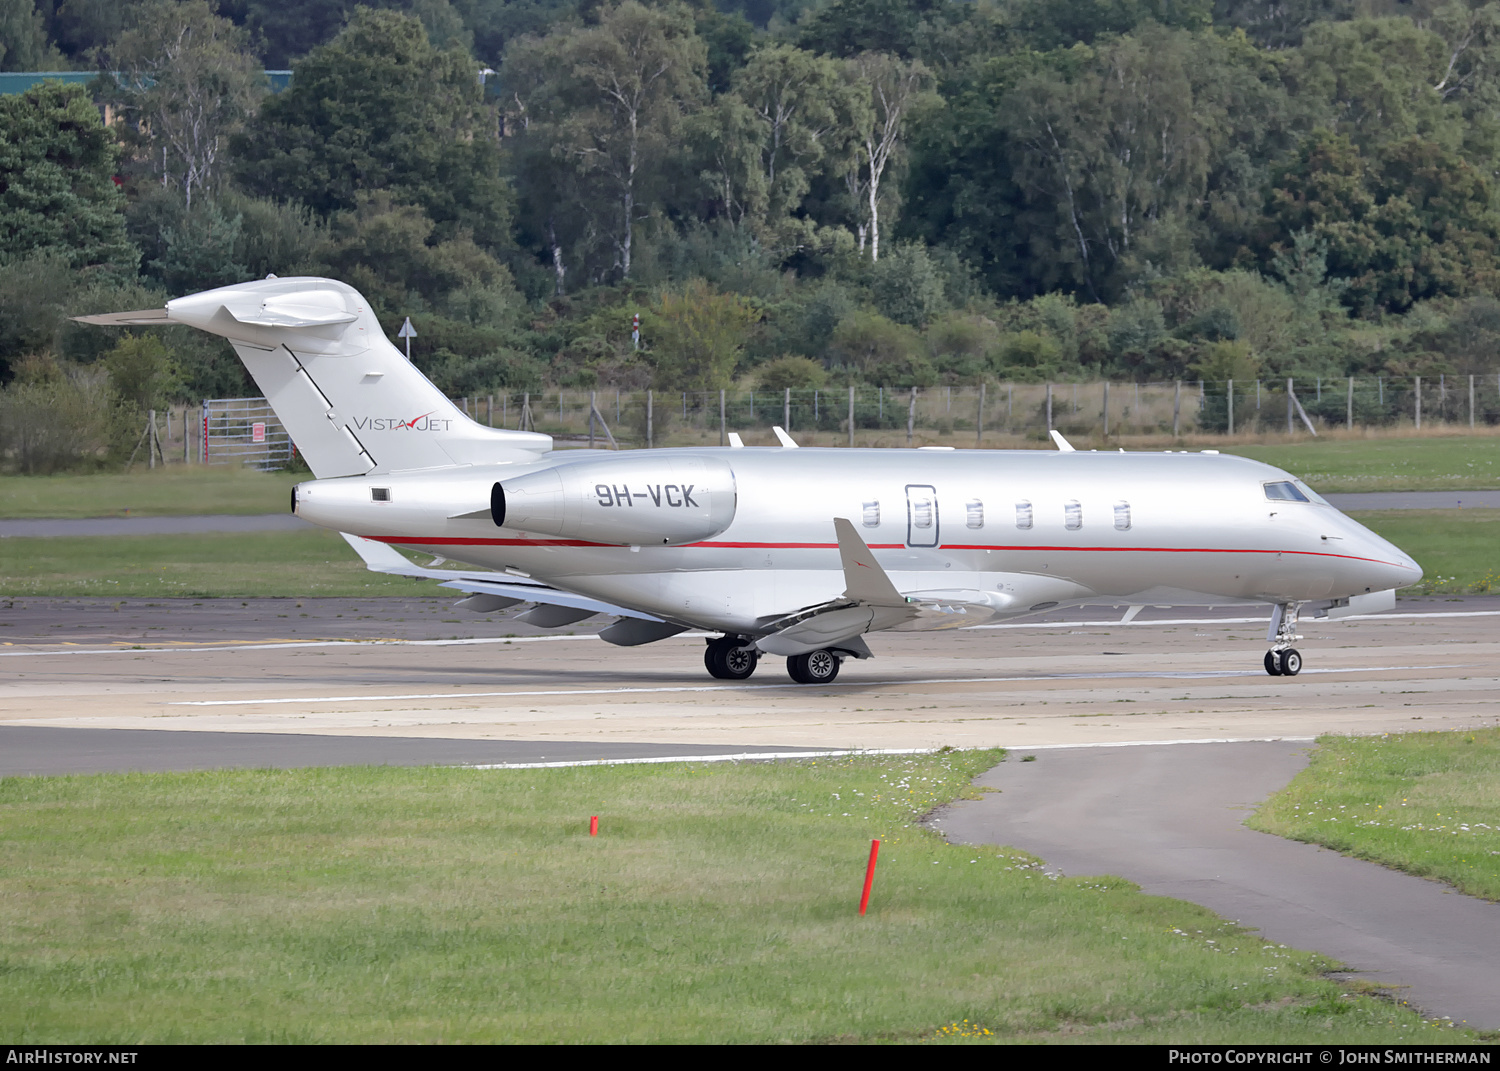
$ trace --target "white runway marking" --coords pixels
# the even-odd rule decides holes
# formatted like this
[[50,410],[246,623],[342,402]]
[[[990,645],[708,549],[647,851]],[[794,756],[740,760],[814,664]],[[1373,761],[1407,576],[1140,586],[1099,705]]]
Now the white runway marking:
[[[100,648],[0,651],[0,657],[38,657],[68,655],[190,653],[216,653],[229,651],[332,647],[393,646],[454,646],[583,640],[596,640],[596,634],[555,636],[490,637],[438,640],[413,640],[391,639],[300,641],[231,644],[205,647],[146,646],[138,645]],[[1034,623],[1022,622],[969,626],[965,631],[1005,629],[1067,629],[1113,627],[1152,627],[1265,624],[1269,618],[1244,618],[1171,619],[1122,622],[1118,619],[1091,621]],[[1304,624],[1337,624],[1350,622],[1404,619],[1480,617],[1500,616],[1498,611],[1448,611],[1357,615],[1332,622],[1314,618],[1305,620]],[[672,639],[706,638],[717,633],[685,631]]]
[[[903,687],[916,685],[1039,682],[1064,680],[1171,679],[1179,680],[1218,679],[1236,677],[1265,678],[1264,670],[1174,672],[1132,672],[1041,674],[1011,677],[945,678],[837,682],[818,686],[803,685],[792,682],[757,685],[716,685],[534,690],[446,693],[364,695],[183,701],[169,702],[171,706],[273,705],[307,703],[367,702],[518,697],[686,693],[831,688]],[[1355,673],[1466,668],[1467,664],[1443,664],[1424,666],[1387,666],[1308,669],[1302,675]]]

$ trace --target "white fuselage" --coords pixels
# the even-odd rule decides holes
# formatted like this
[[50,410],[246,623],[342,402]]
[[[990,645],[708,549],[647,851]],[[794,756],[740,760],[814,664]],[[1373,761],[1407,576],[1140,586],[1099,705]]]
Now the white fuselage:
[[[1421,569],[1400,550],[1323,502],[1268,498],[1267,485],[1294,480],[1281,470],[1242,458],[1218,454],[748,448],[628,452],[555,451],[528,463],[455,467],[313,481],[299,486],[297,512],[315,523],[392,544],[513,573],[689,626],[756,636],[769,621],[837,597],[846,589],[832,519],[849,518],[901,593],[962,608],[957,613],[909,622],[904,628],[958,627],[1068,604],[1296,603],[1353,596],[1405,586],[1421,578]],[[667,513],[657,481],[654,507],[640,476],[633,492],[571,491],[567,504],[594,539],[496,526],[490,508],[494,485],[557,467],[594,463],[730,466],[728,526],[706,537],[673,545],[652,545],[639,535],[653,508]],[[632,518],[628,537],[600,539],[614,516]]]

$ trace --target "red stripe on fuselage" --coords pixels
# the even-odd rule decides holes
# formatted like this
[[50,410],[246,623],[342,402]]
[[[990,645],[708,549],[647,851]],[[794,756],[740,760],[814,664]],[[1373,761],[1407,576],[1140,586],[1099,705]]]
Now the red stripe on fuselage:
[[[1036,552],[1150,553],[1267,554],[1325,557],[1394,566],[1398,564],[1359,556],[1317,551],[1235,548],[1054,546],[967,545],[951,544],[933,548],[910,548],[921,550]],[[368,536],[367,538],[391,544],[406,544],[426,546],[488,546],[616,548],[620,545],[575,540],[468,538],[438,537],[433,538]],[[714,549],[838,549],[838,543],[808,542],[776,542],[705,541],[680,545],[675,549],[699,548]],[[904,544],[870,544],[870,549],[907,550]]]

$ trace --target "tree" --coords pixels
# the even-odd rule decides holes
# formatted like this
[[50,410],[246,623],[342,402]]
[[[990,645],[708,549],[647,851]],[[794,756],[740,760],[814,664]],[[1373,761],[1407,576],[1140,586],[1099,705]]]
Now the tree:
[[882,183],[902,158],[905,145],[906,124],[914,112],[939,100],[931,90],[933,78],[921,61],[904,62],[885,53],[863,53],[846,63],[846,78],[865,97],[846,118],[855,147],[844,172],[844,185],[854,209],[859,250],[863,253],[868,237],[871,262],[879,260]]
[[61,64],[62,57],[48,39],[45,20],[33,0],[0,0],[0,71],[29,71],[57,69]]
[[496,250],[510,244],[511,195],[501,174],[497,116],[483,98],[476,65],[462,49],[434,49],[419,19],[394,12],[357,8],[344,32],[297,64],[290,88],[264,102],[259,114],[233,142],[240,182],[254,194],[278,200],[297,199],[325,218],[355,208],[361,197],[384,190],[398,203],[418,205],[435,222],[439,237],[451,237],[466,229],[480,245]]
[[524,138],[567,164],[578,182],[569,191],[589,224],[581,238],[584,245],[605,245],[610,255],[609,274],[623,281],[631,275],[635,227],[644,219],[652,188],[674,156],[673,144],[685,114],[704,101],[707,54],[687,9],[677,4],[651,9],[634,0],[599,9],[597,23],[543,39],[520,42],[509,50],[502,76],[512,98],[512,109]]
[[58,250],[75,270],[91,269],[134,274],[139,256],[127,239],[122,211],[124,200],[113,179],[118,157],[117,147],[100,122],[99,114],[81,85],[41,84],[17,96],[0,96],[0,258],[17,258],[48,250]]
[[223,166],[222,156],[230,135],[252,111],[266,88],[259,62],[249,51],[248,33],[215,14],[206,0],[154,0],[133,11],[133,25],[111,46],[110,57],[120,77],[100,79],[100,85],[131,120],[130,131],[138,149],[137,156],[154,178],[177,188],[190,212],[196,195],[215,193]]
[[657,387],[682,390],[718,390],[730,385],[749,330],[760,318],[760,313],[747,300],[736,295],[717,293],[700,279],[689,282],[681,292],[665,292],[650,311],[647,325],[650,348],[648,359],[654,370],[653,380]]
[[1348,137],[1323,132],[1310,138],[1274,183],[1268,214],[1280,230],[1266,252],[1283,254],[1294,247],[1294,236],[1303,231],[1326,250],[1327,272],[1347,283],[1343,301],[1353,309],[1367,314],[1381,309],[1404,313],[1415,301],[1440,296],[1461,296],[1500,287],[1500,217],[1492,206],[1491,187],[1485,176],[1453,150],[1415,136],[1366,157]]

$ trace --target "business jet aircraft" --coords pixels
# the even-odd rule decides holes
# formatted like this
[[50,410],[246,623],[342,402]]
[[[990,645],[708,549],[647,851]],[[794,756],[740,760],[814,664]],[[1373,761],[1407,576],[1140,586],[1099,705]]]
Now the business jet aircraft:
[[[532,603],[517,619],[541,627],[562,627],[595,615],[614,616],[599,637],[622,647],[645,644],[692,629],[711,631],[704,663],[716,679],[748,679],[762,654],[785,657],[793,681],[832,682],[845,658],[871,658],[866,633],[957,628],[1069,606],[1100,603],[1129,607],[1126,620],[1146,605],[1272,604],[1265,671],[1291,677],[1302,669],[1296,631],[1299,610],[1335,618],[1392,607],[1395,589],[1419,581],[1422,570],[1405,553],[1343,515],[1289,473],[1216,451],[1143,453],[1077,452],[1055,432],[1056,451],[801,449],[778,428],[779,448],[663,449],[625,452],[554,450],[547,435],[485,427],[468,419],[389,342],[363,296],[345,284],[323,278],[270,278],[173,299],[164,309],[78,318],[106,325],[189,325],[228,338],[317,477],[294,488],[292,507],[297,516],[340,532],[373,571],[428,578],[468,595],[457,605],[481,613]],[[398,548],[483,567],[457,570],[416,566]]]

